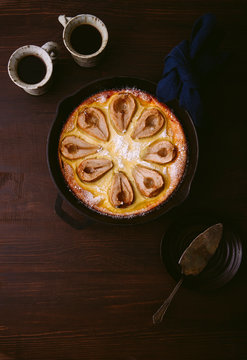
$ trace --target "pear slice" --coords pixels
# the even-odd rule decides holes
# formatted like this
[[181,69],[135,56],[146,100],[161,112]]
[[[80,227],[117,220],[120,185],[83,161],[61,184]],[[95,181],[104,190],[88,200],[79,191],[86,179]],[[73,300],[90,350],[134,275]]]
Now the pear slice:
[[165,164],[173,160],[176,154],[176,150],[173,144],[169,141],[166,140],[162,140],[152,144],[146,149],[146,153],[144,154],[143,159],[147,161],[156,163],[161,164]]
[[129,206],[133,201],[134,197],[133,190],[131,185],[127,177],[124,173],[120,172],[115,174],[113,178],[109,196],[111,204],[116,208]]
[[79,127],[90,135],[98,139],[105,141],[107,141],[109,137],[109,132],[105,117],[105,116],[102,111],[94,107],[87,107],[82,110],[78,117],[78,125]]
[[63,155],[64,156],[69,159],[72,160],[84,157],[88,155],[96,153],[97,151],[101,149],[101,147],[100,146],[91,144],[75,136],[66,136],[62,141],[60,146],[60,150]]
[[136,108],[136,104],[134,99],[133,96],[127,93],[121,93],[117,95],[116,95],[111,102],[109,108],[109,112],[111,120],[117,131],[122,132],[126,131],[132,118]]
[[133,170],[133,176],[136,184],[141,194],[147,197],[153,197],[159,194],[163,188],[164,186],[164,180],[162,176],[158,171],[151,169],[138,165],[136,165]]
[[100,159],[96,159],[92,158],[94,159],[86,159],[81,162],[77,169],[77,173],[81,181],[91,182],[97,180],[109,171],[113,166],[113,164],[111,160],[106,159],[102,158]]
[[134,130],[132,134],[132,138],[135,139],[139,139],[143,138],[150,137],[158,133],[163,126],[165,121],[164,117],[159,110],[155,108],[150,108],[152,109],[147,109],[143,111],[137,122]]

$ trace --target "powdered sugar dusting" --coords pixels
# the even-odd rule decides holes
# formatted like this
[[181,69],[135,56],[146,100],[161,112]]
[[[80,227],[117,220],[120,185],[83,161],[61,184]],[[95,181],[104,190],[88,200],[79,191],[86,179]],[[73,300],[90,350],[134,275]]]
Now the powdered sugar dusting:
[[130,141],[132,142],[127,142],[125,137],[121,135],[115,134],[115,135],[112,140],[112,142],[114,145],[114,151],[115,159],[117,160],[119,167],[123,167],[123,160],[125,160],[130,161],[139,159],[142,146],[142,144],[138,142]]
[[86,190],[85,189],[84,193],[86,201],[91,205],[96,205],[100,203],[103,199],[103,197],[101,196],[94,196],[90,191]]
[[95,102],[104,103],[105,103],[108,97],[107,94],[102,93],[97,95],[94,97]]

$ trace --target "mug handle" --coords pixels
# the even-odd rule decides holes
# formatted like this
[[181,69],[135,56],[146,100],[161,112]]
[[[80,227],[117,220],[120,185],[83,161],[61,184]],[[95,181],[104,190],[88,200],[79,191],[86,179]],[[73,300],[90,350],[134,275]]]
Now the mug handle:
[[46,43],[40,47],[45,50],[47,52],[51,59],[53,63],[57,60],[57,57],[59,52],[60,46],[55,42],[51,41]]
[[67,17],[64,15],[59,15],[58,20],[63,26],[64,28],[67,24],[73,17]]

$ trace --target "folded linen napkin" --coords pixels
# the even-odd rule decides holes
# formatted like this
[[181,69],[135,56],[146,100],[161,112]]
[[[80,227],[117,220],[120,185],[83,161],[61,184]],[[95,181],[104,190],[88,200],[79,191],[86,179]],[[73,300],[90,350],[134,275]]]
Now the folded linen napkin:
[[162,79],[159,81],[156,92],[157,97],[160,101],[167,102],[178,98],[180,106],[186,109],[190,114],[194,123],[197,127],[201,127],[205,125],[204,117],[205,113],[201,93],[203,89],[217,72],[220,68],[220,66],[227,58],[228,54],[224,52],[219,52],[219,46],[223,36],[223,32],[218,25],[214,14],[205,14],[196,21],[193,27],[190,41],[185,40],[174,47],[165,59],[165,64]]

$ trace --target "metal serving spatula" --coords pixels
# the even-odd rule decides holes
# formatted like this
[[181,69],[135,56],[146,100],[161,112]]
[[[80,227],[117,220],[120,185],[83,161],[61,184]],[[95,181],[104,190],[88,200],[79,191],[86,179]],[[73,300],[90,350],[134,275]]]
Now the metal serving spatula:
[[185,250],[181,256],[178,262],[181,268],[181,277],[179,281],[170,295],[164,302],[161,306],[153,316],[153,323],[156,324],[160,323],[173,298],[177,292],[183,282],[185,276],[192,275],[194,276],[197,275],[205,268],[209,261],[216,251],[219,245],[223,232],[223,224],[219,223],[208,228],[203,232],[198,235],[190,244]]

